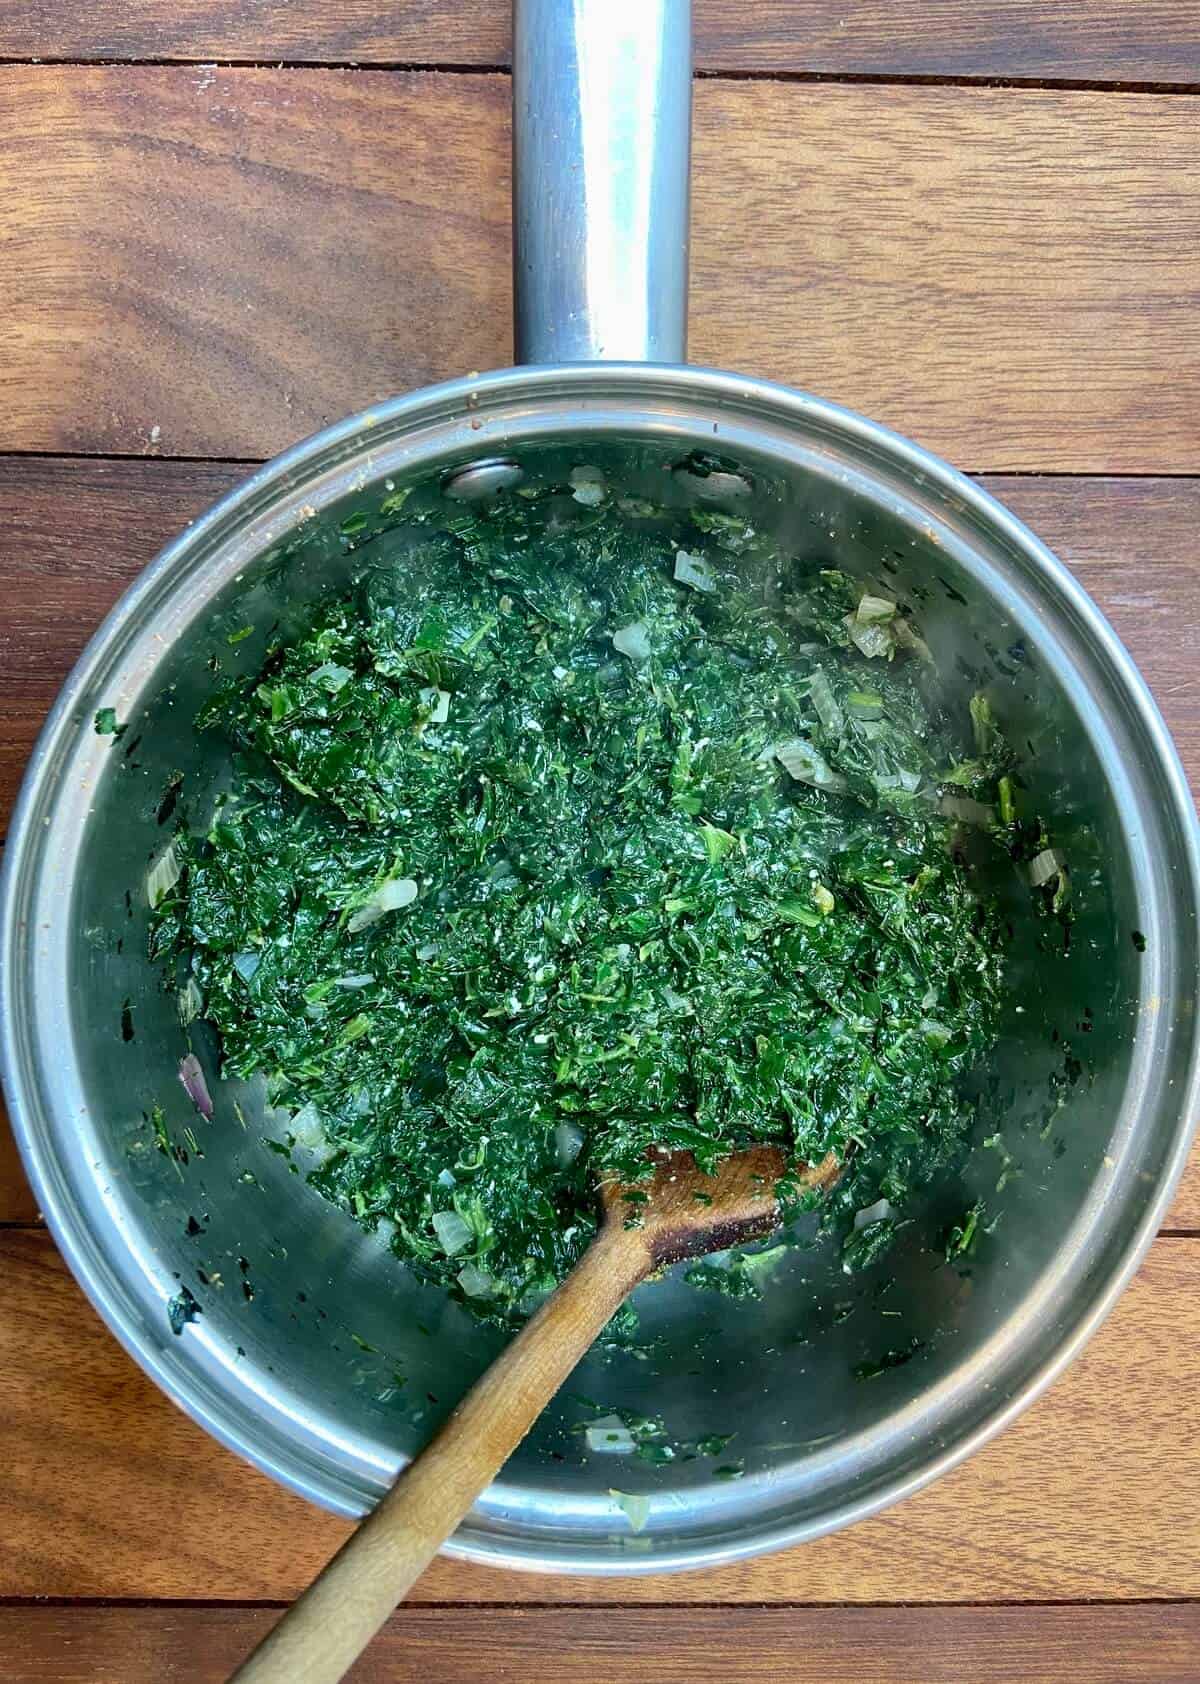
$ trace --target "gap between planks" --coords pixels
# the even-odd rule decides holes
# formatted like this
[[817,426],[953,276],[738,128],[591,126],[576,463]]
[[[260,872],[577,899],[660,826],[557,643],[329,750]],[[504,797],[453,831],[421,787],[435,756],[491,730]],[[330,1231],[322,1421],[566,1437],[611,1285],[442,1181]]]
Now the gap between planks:
[[[17,275],[38,274],[0,306],[11,336],[0,446],[11,449],[245,458],[263,456],[345,413],[448,374],[506,363],[510,354],[509,90],[497,76],[374,75],[197,67],[46,68],[20,65],[0,72],[12,116],[6,133],[11,189],[0,213]],[[804,385],[887,422],[953,460],[996,470],[1187,472],[1200,460],[1199,290],[1192,252],[1200,215],[1191,106],[1166,96],[702,79],[696,91],[692,315],[693,358]]]
[[[1041,78],[1166,84],[1195,83],[1200,46],[1196,9],[1185,0],[978,0],[809,0],[801,7],[792,0],[695,0],[693,53],[700,68],[714,72],[944,75],[971,78]],[[92,0],[26,0],[0,10],[0,54],[15,59],[240,60],[310,63],[452,65],[475,69],[507,65],[512,52],[509,0],[433,0],[383,6],[371,0],[264,0],[218,4],[210,0]]]
[[[736,69],[696,66],[693,81],[758,82],[803,85],[840,84],[871,87],[946,87],[1095,93],[1197,96],[1200,92],[1200,81],[1147,80],[1111,80],[1063,75],[1022,76],[1018,74],[834,70]],[[132,57],[0,54],[0,67],[46,65],[65,69],[206,68],[229,70],[377,71],[381,73],[512,77],[509,64],[353,58],[343,60],[287,56],[280,58],[243,57],[218,54],[209,59],[181,55]]]

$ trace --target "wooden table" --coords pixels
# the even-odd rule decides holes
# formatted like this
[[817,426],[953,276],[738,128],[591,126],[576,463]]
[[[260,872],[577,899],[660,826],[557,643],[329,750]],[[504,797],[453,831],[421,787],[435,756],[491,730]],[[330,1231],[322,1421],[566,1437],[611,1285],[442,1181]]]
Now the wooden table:
[[[42,714],[97,618],[168,536],[259,459],[370,399],[510,358],[506,0],[7,0],[0,21],[0,800],[6,813]],[[1200,148],[1200,11],[1179,0],[698,0],[692,356],[804,385],[885,419],[988,481],[1068,561],[1109,614],[1153,685],[1194,780],[1200,770]],[[1200,1677],[1200,1166],[1194,1165],[1165,1228],[1113,1318],[1068,1375],[996,1444],[930,1490],[835,1538],[719,1572],[605,1583],[515,1575],[439,1561],[354,1676],[366,1680],[649,1680],[1194,1681]],[[0,1135],[0,1667],[4,1680],[217,1681],[346,1532],[217,1447],[151,1387],[86,1307],[44,1232],[8,1141]]]

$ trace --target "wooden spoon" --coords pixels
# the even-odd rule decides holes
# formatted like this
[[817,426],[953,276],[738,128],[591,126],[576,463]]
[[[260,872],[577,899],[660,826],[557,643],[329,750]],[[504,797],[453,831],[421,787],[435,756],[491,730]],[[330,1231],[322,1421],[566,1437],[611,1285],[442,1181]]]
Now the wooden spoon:
[[[331,1684],[340,1679],[496,1475],[633,1287],[663,1265],[764,1237],[778,1224],[775,1187],[788,1168],[779,1149],[760,1146],[728,1157],[711,1177],[700,1173],[690,1153],[660,1154],[652,1178],[632,1185],[602,1184],[603,1219],[598,1235],[577,1266],[477,1382],[426,1448],[401,1473],[393,1487],[243,1665],[230,1684]],[[839,1165],[829,1156],[819,1166],[789,1176],[801,1185],[826,1187],[836,1179]]]

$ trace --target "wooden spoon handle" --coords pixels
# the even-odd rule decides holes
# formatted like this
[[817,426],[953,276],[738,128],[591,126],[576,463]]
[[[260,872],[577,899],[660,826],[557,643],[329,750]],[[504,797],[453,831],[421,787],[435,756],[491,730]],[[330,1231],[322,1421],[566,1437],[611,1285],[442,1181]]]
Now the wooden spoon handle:
[[649,1271],[652,1257],[640,1232],[609,1223],[574,1270],[473,1387],[426,1449],[402,1472],[394,1486],[232,1678],[231,1684],[336,1684],[498,1472],[635,1284]]

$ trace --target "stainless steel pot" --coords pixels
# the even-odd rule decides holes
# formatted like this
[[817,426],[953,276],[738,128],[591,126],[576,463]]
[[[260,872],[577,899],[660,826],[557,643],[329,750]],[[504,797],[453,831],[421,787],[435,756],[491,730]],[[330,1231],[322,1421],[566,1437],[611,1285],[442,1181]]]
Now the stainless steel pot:
[[[365,1509],[494,1352],[497,1336],[426,1287],[259,1143],[271,1125],[256,1089],[236,1090],[248,1126],[195,1119],[176,1078],[182,1032],[145,951],[147,862],[165,840],[154,816],[167,780],[183,770],[182,806],[200,820],[223,773],[223,749],[191,725],[219,667],[252,672],[268,633],[375,553],[403,560],[407,513],[589,464],[639,496],[743,509],[787,540],[914,600],[947,682],[965,698],[982,682],[1024,757],[1022,776],[1070,861],[1075,912],[1070,949],[1014,895],[1013,1000],[1003,1046],[984,1086],[984,1137],[958,1184],[931,1193],[884,1273],[849,1279],[823,1248],[796,1252],[760,1305],[730,1304],[671,1279],[641,1289],[644,1349],[593,1355],[576,1377],[575,1394],[661,1418],[674,1461],[587,1454],[575,1427],[590,1411],[569,1393],[546,1416],[449,1547],[475,1560],[577,1572],[640,1572],[720,1562],[809,1537],[876,1510],[949,1468],[1014,1416],[1073,1356],[1113,1304],[1159,1224],[1187,1150],[1197,1091],[1197,832],[1187,788],[1163,723],[1128,657],[1094,606],[1034,536],[978,487],[888,430],[818,399],[734,375],[679,367],[684,351],[689,69],[687,0],[518,0],[515,65],[518,354],[531,365],[402,397],[309,439],[256,474],[167,548],[123,599],[84,653],[51,714],[30,766],[8,848],[3,888],[3,1051],[7,1092],[28,1171],[62,1251],[100,1312],[145,1370],[214,1435],[302,1493],[348,1514]],[[999,1222],[957,1268],[940,1260],[938,1229],[980,1192]],[[698,1435],[727,1433],[730,1479],[685,1452]],[[611,1488],[650,1495],[647,1528],[634,1536]],[[116,744],[91,729],[102,705],[129,723]],[[154,1149],[155,1106],[188,1163]]]

